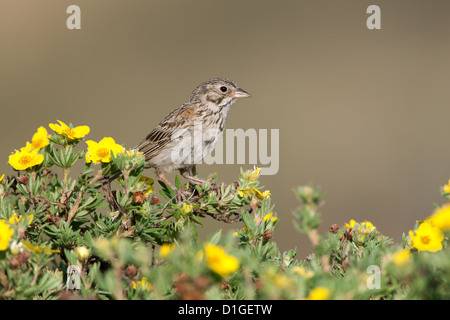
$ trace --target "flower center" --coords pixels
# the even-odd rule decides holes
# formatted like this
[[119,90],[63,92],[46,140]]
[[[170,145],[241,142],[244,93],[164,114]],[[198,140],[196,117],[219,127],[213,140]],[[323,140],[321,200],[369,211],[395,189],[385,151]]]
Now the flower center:
[[43,139],[36,139],[34,140],[33,140],[31,144],[34,150],[35,149],[40,149],[40,147],[43,143]]
[[22,165],[24,165],[24,166],[29,164],[31,161],[31,157],[29,155],[25,155],[21,157],[20,158],[18,162]]
[[108,148],[106,148],[102,147],[104,148],[99,148],[96,153],[99,158],[105,158],[109,156],[110,154],[110,152]]
[[64,135],[65,134],[69,137],[73,136],[73,130],[69,128],[65,129],[63,131]]
[[429,238],[431,237],[427,235],[425,236],[421,236],[420,238],[421,242],[425,244],[429,244],[429,243],[431,239]]

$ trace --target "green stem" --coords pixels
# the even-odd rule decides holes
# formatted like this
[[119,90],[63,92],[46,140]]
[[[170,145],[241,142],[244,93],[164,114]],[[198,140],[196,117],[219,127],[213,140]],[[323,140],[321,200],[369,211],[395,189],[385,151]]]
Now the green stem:
[[65,185],[67,183],[67,179],[70,171],[70,167],[62,169],[64,170],[64,181]]
[[89,182],[89,185],[91,185],[95,183],[103,177],[103,173],[101,168],[97,173],[95,177]]

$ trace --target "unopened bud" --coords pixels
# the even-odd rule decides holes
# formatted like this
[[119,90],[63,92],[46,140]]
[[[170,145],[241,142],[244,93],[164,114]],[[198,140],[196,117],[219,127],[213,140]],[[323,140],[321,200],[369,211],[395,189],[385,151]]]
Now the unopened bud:
[[77,256],[80,261],[83,261],[87,259],[89,255],[89,251],[85,246],[81,246],[77,248],[76,251]]
[[18,243],[15,239],[11,244],[10,248],[10,252],[15,256],[16,256],[21,252],[23,251],[22,244],[21,242]]

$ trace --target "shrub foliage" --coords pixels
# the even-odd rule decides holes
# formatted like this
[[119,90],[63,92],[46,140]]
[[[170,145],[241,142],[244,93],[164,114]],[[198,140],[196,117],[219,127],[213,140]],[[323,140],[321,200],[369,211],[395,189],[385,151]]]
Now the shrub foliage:
[[[62,299],[71,298],[94,299],[449,299],[450,257],[447,246],[447,238],[450,227],[450,206],[438,207],[430,217],[416,223],[412,231],[403,235],[402,244],[395,244],[368,221],[332,225],[326,234],[319,234],[323,191],[310,185],[297,188],[295,194],[301,203],[293,213],[294,227],[311,241],[314,251],[303,260],[296,259],[296,249],[280,252],[273,239],[279,219],[271,202],[270,192],[259,185],[259,169],[244,171],[231,184],[221,183],[215,173],[207,178],[210,183],[201,185],[183,184],[176,177],[175,186],[185,193],[181,199],[170,187],[160,181],[159,194],[155,192],[153,180],[143,175],[144,157],[139,152],[124,149],[111,138],[82,142],[90,129],[85,126],[76,127],[61,122],[50,126],[55,132],[51,137],[42,126],[25,146],[10,156],[9,163],[18,173],[13,177],[1,177],[0,190],[0,299]],[[208,241],[200,241],[197,232],[207,218],[236,225],[235,232],[211,231]],[[70,170],[79,162],[85,163],[80,173]],[[115,183],[103,177],[117,174],[121,176]],[[450,187],[444,186],[441,193],[447,198]]]

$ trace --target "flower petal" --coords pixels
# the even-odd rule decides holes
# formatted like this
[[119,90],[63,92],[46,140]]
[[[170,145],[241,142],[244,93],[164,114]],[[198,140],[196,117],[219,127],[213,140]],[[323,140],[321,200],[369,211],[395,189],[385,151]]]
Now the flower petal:
[[72,129],[73,136],[77,138],[75,139],[80,139],[86,136],[90,131],[90,127],[86,126],[79,126]]

